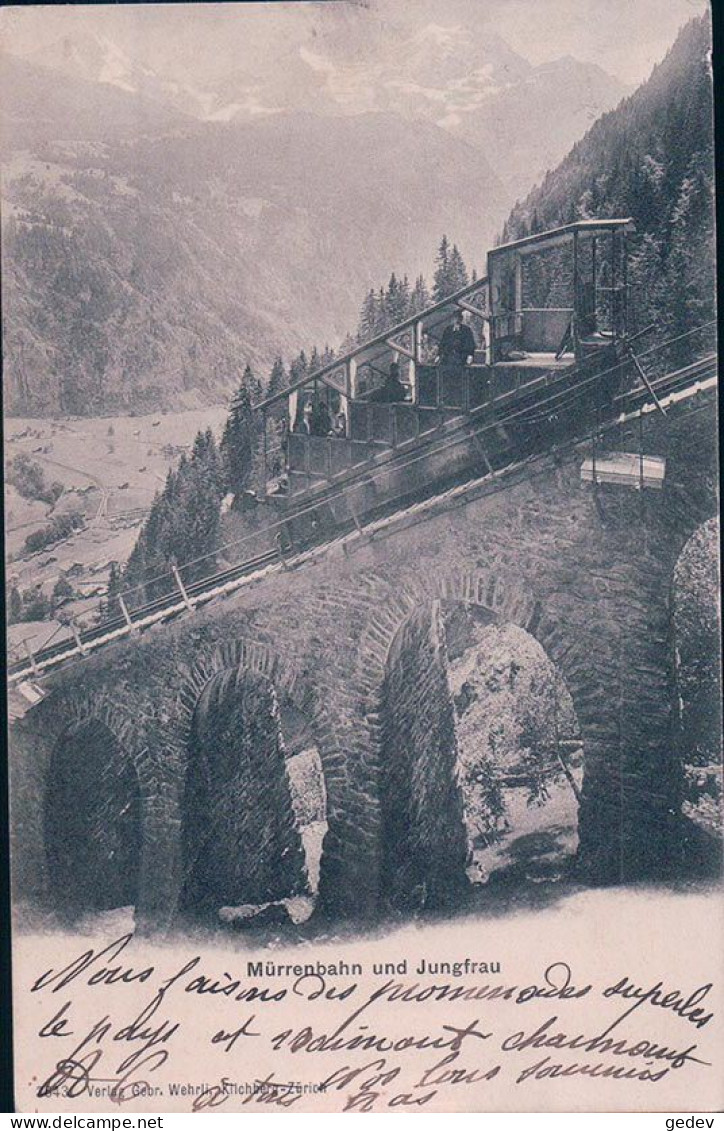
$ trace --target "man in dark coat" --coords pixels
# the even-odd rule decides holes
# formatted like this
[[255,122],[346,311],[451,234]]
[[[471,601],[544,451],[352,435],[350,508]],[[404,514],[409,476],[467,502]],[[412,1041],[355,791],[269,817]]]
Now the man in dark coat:
[[476,347],[473,333],[470,327],[465,323],[463,310],[458,310],[454,323],[447,326],[442,336],[440,347],[440,355],[443,366],[450,369],[460,370],[472,360]]

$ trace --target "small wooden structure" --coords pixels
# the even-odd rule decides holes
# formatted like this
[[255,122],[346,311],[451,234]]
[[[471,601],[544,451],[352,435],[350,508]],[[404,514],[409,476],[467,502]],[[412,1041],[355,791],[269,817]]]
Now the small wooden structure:
[[662,489],[664,480],[666,467],[665,458],[631,452],[607,452],[584,460],[581,469],[581,480],[585,482],[633,487],[638,490],[645,488]]

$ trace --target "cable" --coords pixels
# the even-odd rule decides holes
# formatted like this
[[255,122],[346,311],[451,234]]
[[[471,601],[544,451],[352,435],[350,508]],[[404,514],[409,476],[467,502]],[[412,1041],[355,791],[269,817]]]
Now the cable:
[[[492,480],[486,476],[487,486],[486,497],[492,497],[509,486],[502,480],[515,472],[526,471],[530,480],[540,475],[548,474],[550,470],[548,466],[543,467],[540,471],[530,470],[531,466],[549,459],[549,452],[544,452],[502,469],[497,478]],[[419,509],[420,513],[413,523],[428,521],[435,517],[433,506],[446,497],[447,492],[427,500],[414,504],[401,514],[409,516]],[[464,495],[485,480],[472,480],[450,490],[460,494],[460,498],[453,501],[449,496],[445,502],[448,507],[465,505]],[[586,443],[585,439],[576,439],[562,446],[559,451],[570,451]],[[641,409],[628,415],[628,420],[643,419],[650,415],[654,418],[654,414],[646,413]],[[620,426],[622,419],[618,418],[602,428],[602,433],[611,432]],[[688,416],[691,417],[710,410],[707,404],[689,410]],[[91,657],[81,654],[74,656],[69,657],[71,664],[79,664]],[[326,549],[339,539],[332,540],[315,549]],[[383,520],[378,520],[364,529],[373,531],[378,522]],[[183,612],[183,605],[176,606],[174,611]],[[314,551],[304,551],[297,556],[300,560],[304,554]],[[389,534],[394,535],[397,531],[392,530]],[[35,660],[41,660],[39,655]]]
[[[613,366],[580,381],[574,389],[562,390],[536,403],[536,410],[557,398],[570,398],[571,403],[582,396],[585,389],[591,384],[629,365],[629,359],[624,359]],[[234,547],[239,546],[257,536],[258,532],[224,544],[216,550],[189,560],[178,566],[179,571],[207,560],[212,557]],[[716,320],[712,319],[707,322],[657,344],[638,356],[642,358],[661,350],[679,341],[716,324]],[[167,581],[175,588],[175,584],[172,573],[164,572],[121,592],[125,598],[161,581]],[[488,431],[493,427],[510,423],[518,417],[522,417],[531,410],[524,408],[480,430],[476,435]],[[320,504],[316,503],[295,513],[295,517],[301,517],[317,509]],[[283,528],[288,519],[264,527],[266,531]],[[101,610],[102,602],[95,606],[82,613],[82,618]],[[544,420],[545,416],[539,412],[535,417],[528,417],[531,423]],[[323,502],[331,502],[345,493],[343,488],[337,495],[329,496]],[[417,460],[398,463],[398,469],[403,470]],[[570,376],[570,369],[561,371],[560,381]],[[366,481],[378,479],[380,474],[369,473]],[[445,445],[435,451],[446,451]],[[425,459],[429,452],[420,457]]]
[[[575,387],[557,391],[542,400],[536,402],[535,408],[539,410],[541,406],[557,400],[564,405],[572,404],[582,396],[585,389],[591,384],[600,382],[602,378],[629,364],[626,359],[607,369],[594,374],[578,383]],[[311,503],[283,519],[264,527],[264,531],[269,533],[277,529],[283,529],[288,522],[305,516],[345,496],[350,489],[349,484],[333,494]],[[397,470],[404,470],[420,460],[428,458],[432,454],[439,454],[470,440],[471,433],[467,433],[463,436],[446,442],[397,463]],[[179,568],[181,570],[200,563],[242,544],[258,536],[259,532],[253,532],[237,540],[224,544],[214,551],[183,563]],[[471,434],[475,436],[483,435],[503,425],[509,424],[519,418],[524,418],[528,414],[527,421],[531,422],[530,407],[524,407],[507,415],[500,420],[492,421]],[[714,324],[714,319],[710,321],[658,344],[647,352],[652,353],[664,348],[676,341],[690,336]],[[174,585],[172,574],[164,573],[123,591],[124,598],[160,581],[167,581]],[[668,381],[685,372],[712,359],[717,355],[712,355],[659,379],[656,384]],[[142,613],[152,606],[173,596],[173,587],[169,593],[134,610],[135,613]],[[101,612],[104,602],[99,602],[97,606],[91,608],[83,614],[83,618]],[[384,471],[368,473],[365,477],[365,482],[374,481],[384,475]],[[227,573],[244,568],[247,563],[242,562],[223,571]],[[560,381],[570,379],[571,368],[561,372]],[[539,411],[532,421],[547,419]],[[395,498],[405,498],[404,494]],[[630,392],[623,396],[632,396]],[[520,392],[520,388],[512,392]]]
[[[286,523],[293,519],[297,519],[318,510],[321,505],[325,505],[334,501],[345,495],[349,488],[341,488],[338,492],[308,505],[287,518],[263,528],[268,532],[284,527]],[[469,433],[464,436],[448,441],[429,450],[397,463],[398,470],[403,470],[424,459],[429,458],[429,454],[436,454],[448,450],[465,442],[469,439]],[[201,562],[234,546],[240,545],[256,536],[258,531],[231,543],[227,543],[212,553],[200,556],[185,563],[179,568],[183,569]],[[501,425],[510,423],[531,410],[523,408],[506,416],[499,421],[494,421],[477,430],[474,435],[478,436],[494,429]],[[614,371],[621,366],[617,365],[587,379],[571,390],[567,390],[571,400],[579,398],[581,394],[581,388],[598,380],[609,373]],[[158,581],[169,581],[173,586],[173,575],[165,573],[124,592],[126,596]],[[697,364],[705,363],[708,359],[703,359],[703,362],[696,362],[660,379],[657,384],[668,381],[682,373],[695,368]],[[141,614],[161,601],[166,600],[173,595],[173,589],[161,598],[142,606],[133,612]],[[543,401],[537,401],[536,407],[556,399],[560,399],[561,393],[557,392]],[[366,475],[366,482],[380,478],[385,472],[379,472]],[[243,569],[246,563],[242,562],[228,568],[227,572]],[[88,611],[85,615],[100,611],[103,604],[99,603],[97,607]],[[570,369],[562,373],[561,380],[565,377],[570,375]],[[700,327],[679,337],[683,337],[704,327]],[[403,494],[395,498],[405,498]],[[387,500],[388,504],[396,500]],[[210,578],[205,580],[214,580]]]

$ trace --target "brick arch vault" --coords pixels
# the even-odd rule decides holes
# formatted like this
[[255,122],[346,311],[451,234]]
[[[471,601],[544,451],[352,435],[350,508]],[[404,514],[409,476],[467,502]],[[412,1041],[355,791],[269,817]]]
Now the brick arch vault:
[[[369,916],[376,913],[400,863],[385,847],[385,799],[381,794],[385,777],[380,762],[385,750],[384,690],[390,654],[402,631],[424,609],[439,600],[482,608],[499,623],[512,623],[533,635],[562,674],[572,697],[583,737],[586,767],[580,816],[579,868],[590,879],[610,880],[619,867],[619,818],[616,800],[621,790],[622,760],[617,721],[606,708],[606,683],[619,678],[615,655],[603,645],[594,655],[579,634],[547,616],[542,602],[528,586],[508,581],[495,572],[475,569],[421,577],[412,571],[396,575],[393,583],[380,576],[366,578],[377,599],[357,642],[353,682],[358,730],[354,758],[345,758],[345,785],[349,801],[337,822],[331,821],[322,862],[320,889],[320,908],[334,914]],[[433,863],[439,886],[448,888],[454,901],[455,875],[463,867],[459,841],[450,830],[443,833],[441,843],[458,857],[450,866],[436,858]],[[436,799],[455,807],[454,789],[446,789],[432,760],[428,793],[433,806]]]
[[[56,893],[52,890],[51,873],[48,862],[47,821],[51,815],[48,811],[55,755],[63,746],[90,726],[101,727],[115,743],[114,762],[103,769],[104,783],[112,795],[115,784],[107,779],[110,768],[118,785],[130,770],[135,776],[139,798],[140,844],[136,906],[139,910],[155,901],[157,845],[164,831],[157,818],[159,792],[163,792],[150,751],[131,711],[109,695],[95,691],[72,690],[52,695],[37,708],[32,727],[20,725],[14,738],[25,755],[25,773],[15,775],[18,790],[12,806],[21,812],[15,813],[12,825],[22,838],[22,849],[15,856],[20,875],[16,881],[23,891],[43,904],[56,905]],[[84,751],[90,757],[98,757],[98,748],[93,744]],[[63,824],[63,812],[53,815]]]
[[[231,845],[242,845],[246,860],[235,880],[240,894],[235,902],[260,902],[306,891],[307,880],[300,835],[295,823],[279,740],[284,737],[279,705],[288,702],[305,718],[310,734],[316,739],[313,690],[293,666],[264,642],[238,639],[206,647],[196,655],[193,665],[181,680],[172,732],[168,740],[178,765],[184,768],[185,787],[182,791],[182,875],[175,891],[174,912],[183,906],[189,912],[193,901],[189,891],[204,881],[193,878],[199,863],[209,852],[201,841],[194,845],[188,834],[189,815],[199,803],[193,791],[200,786],[208,802],[216,793],[218,801],[224,803],[223,794],[234,788],[238,805],[235,827],[228,830]],[[259,715],[269,709],[264,743],[260,734],[256,745],[269,748],[255,750],[253,741],[246,751],[246,764],[226,765],[223,770],[214,763],[218,751],[204,751],[196,721],[203,699],[219,676],[242,672],[259,678],[269,691],[268,702],[255,704]],[[225,772],[226,780],[213,785],[215,771]],[[198,811],[197,816],[202,824],[211,822],[211,815]],[[216,871],[212,860],[206,859],[207,870]],[[219,871],[229,862],[219,860]],[[238,684],[231,689],[239,694]],[[194,757],[201,765],[191,764]],[[213,734],[214,719],[209,722]]]

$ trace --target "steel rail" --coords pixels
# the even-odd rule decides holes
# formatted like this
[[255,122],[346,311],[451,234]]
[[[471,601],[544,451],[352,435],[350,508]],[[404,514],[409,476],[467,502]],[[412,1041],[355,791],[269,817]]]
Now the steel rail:
[[[179,595],[176,589],[132,611],[130,625],[123,617],[117,617],[79,633],[80,645],[98,647],[162,620],[170,619],[188,608],[186,601],[179,601]],[[244,580],[253,574],[285,566],[277,549],[269,551],[226,568],[186,586],[188,596],[194,605],[207,601],[224,592],[228,586]],[[654,381],[656,392],[676,399],[678,393],[691,387],[696,392],[701,383],[715,367],[716,355],[712,355]],[[9,681],[13,684],[29,673],[38,674],[70,657],[81,653],[77,643],[66,639],[50,648],[44,648],[34,655],[34,668],[29,659],[13,665],[9,671]],[[643,388],[618,396],[613,402],[626,400],[630,406],[642,400],[642,404],[630,412],[619,414],[605,429],[619,425],[622,420],[646,411],[648,391]],[[297,564],[310,553],[340,540],[339,535],[315,546],[308,545],[290,560],[288,564]],[[434,451],[445,450],[468,439],[467,435],[438,447]],[[516,413],[494,422],[494,428],[506,423],[520,414]],[[495,476],[503,476],[514,464],[510,464],[495,471]],[[409,498],[409,493],[399,498]]]

